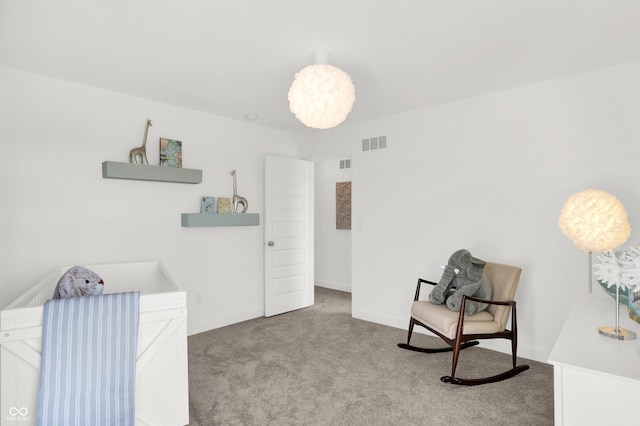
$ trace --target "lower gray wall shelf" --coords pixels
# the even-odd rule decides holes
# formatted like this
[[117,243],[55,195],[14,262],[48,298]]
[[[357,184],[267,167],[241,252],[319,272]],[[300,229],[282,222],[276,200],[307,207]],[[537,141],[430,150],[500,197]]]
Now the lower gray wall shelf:
[[104,161],[102,165],[103,178],[122,179],[132,180],[155,181],[196,184],[202,183],[202,170],[181,168],[147,165],[108,161]]
[[219,226],[248,226],[259,225],[259,214],[255,213],[249,214],[233,214],[191,213],[182,213],[181,218],[182,227],[196,227]]

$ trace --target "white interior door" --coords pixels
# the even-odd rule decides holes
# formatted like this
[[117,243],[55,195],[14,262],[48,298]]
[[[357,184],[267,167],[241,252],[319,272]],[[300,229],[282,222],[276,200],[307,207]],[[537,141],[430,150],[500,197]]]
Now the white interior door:
[[267,155],[265,159],[265,211],[264,215],[265,237],[265,316],[270,316],[310,306],[314,303],[313,256],[313,163],[303,160]]

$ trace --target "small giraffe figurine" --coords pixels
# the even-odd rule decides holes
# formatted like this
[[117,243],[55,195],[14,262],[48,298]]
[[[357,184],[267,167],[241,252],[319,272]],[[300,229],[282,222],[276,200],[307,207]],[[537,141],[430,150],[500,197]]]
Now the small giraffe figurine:
[[[130,151],[130,163],[138,164],[144,164],[148,165],[148,161],[146,155],[146,144],[147,140],[148,130],[152,125],[151,121],[147,118],[147,122],[144,136],[143,145],[139,147],[135,148]],[[140,157],[140,163],[138,161],[138,157]]]
[[237,195],[236,175],[236,171],[235,169],[230,172],[233,177],[233,195],[232,204],[233,206],[232,213],[238,213],[238,206],[240,203],[243,207],[242,214],[246,213],[248,208],[248,203],[247,199],[241,196]]

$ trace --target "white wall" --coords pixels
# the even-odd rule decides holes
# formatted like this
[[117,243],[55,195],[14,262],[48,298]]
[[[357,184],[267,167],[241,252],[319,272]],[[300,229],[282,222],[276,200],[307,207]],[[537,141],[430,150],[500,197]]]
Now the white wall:
[[[348,148],[353,153],[353,316],[405,329],[417,277],[438,279],[442,273],[437,268],[455,249],[466,248],[482,259],[521,266],[523,271],[518,292],[519,355],[546,362],[574,295],[586,292],[587,255],[574,247],[558,228],[557,217],[568,195],[592,187],[613,193],[624,203],[634,231],[626,245],[638,244],[640,224],[640,125],[640,61],[617,67],[583,74],[352,125],[299,138],[309,158]],[[387,134],[388,149],[361,152],[361,139]],[[487,345],[505,351],[507,345]]]
[[330,288],[342,291],[351,292],[351,230],[336,229],[336,183],[351,181],[352,177],[352,168],[340,168],[340,161],[351,157],[341,157],[315,161],[315,285]]
[[[2,139],[0,238],[0,308],[5,306],[53,269],[65,265],[120,262],[154,259],[164,262],[177,281],[188,293],[188,329],[193,333],[263,315],[263,226],[235,227],[181,228],[180,213],[198,212],[201,195],[232,196],[231,169],[237,169],[239,194],[249,199],[249,212],[263,213],[263,186],[264,154],[298,156],[297,148],[289,134],[246,123],[217,117],[169,105],[69,83],[6,68],[0,68],[0,128]],[[126,162],[130,149],[141,144],[147,117],[154,123],[149,131],[147,152],[151,164],[158,164],[158,138],[165,137],[183,141],[184,168],[203,169],[203,182],[198,185],[102,179],[101,163],[106,160]]]
[[[551,350],[574,294],[586,291],[586,257],[557,228],[557,216],[568,195],[593,186],[614,193],[625,205],[634,231],[627,245],[638,243],[640,134],[640,62],[575,76],[303,136],[297,136],[171,106],[0,67],[0,130],[3,136],[0,199],[0,308],[4,306],[54,268],[64,265],[160,259],[189,293],[189,332],[192,333],[263,315],[263,227],[180,228],[180,212],[198,212],[200,195],[231,195],[230,169],[238,169],[239,193],[249,199],[250,211],[263,213],[263,154],[298,156],[299,146],[308,159],[329,158],[331,153],[352,155],[353,175],[352,283],[354,316],[405,329],[416,277],[439,278],[437,264],[445,261],[451,252],[464,246],[483,259],[522,266],[523,273],[518,294],[521,355],[544,361]],[[151,118],[149,156],[156,159],[159,136],[183,140],[185,167],[203,169],[204,182],[196,185],[102,179],[100,165],[104,160],[125,161],[129,150],[141,142],[146,118]],[[360,152],[361,139],[387,134],[388,149]]]

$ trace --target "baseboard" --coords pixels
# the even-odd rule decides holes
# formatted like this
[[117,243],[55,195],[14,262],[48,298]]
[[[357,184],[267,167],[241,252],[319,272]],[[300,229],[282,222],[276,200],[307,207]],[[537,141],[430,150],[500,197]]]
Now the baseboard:
[[315,286],[331,289],[350,293],[352,292],[352,289],[350,285],[343,284],[325,281],[316,280],[315,282]]
[[252,319],[258,318],[264,316],[264,309],[256,309],[224,317],[216,318],[210,320],[188,325],[187,333],[189,336],[200,333],[234,324]]
[[[548,358],[550,353],[548,351],[544,351],[538,348],[519,343],[517,349],[517,358],[523,358],[548,364]],[[511,349],[510,342],[505,340],[495,339],[497,340],[480,340],[480,347],[511,355]]]
[[388,316],[361,310],[354,308],[352,310],[352,317],[354,318],[389,326],[396,328],[407,329],[409,322],[409,315],[406,319],[401,319],[396,317]]

